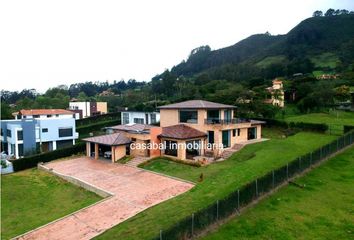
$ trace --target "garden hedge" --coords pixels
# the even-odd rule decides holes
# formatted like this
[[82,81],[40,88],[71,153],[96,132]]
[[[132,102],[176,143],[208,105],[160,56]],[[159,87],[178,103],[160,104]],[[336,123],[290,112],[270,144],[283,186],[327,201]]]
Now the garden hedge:
[[324,132],[326,132],[328,129],[328,125],[324,124],[316,123],[294,122],[288,122],[280,120],[272,119],[257,118],[254,120],[259,120],[264,121],[266,122],[266,126],[273,127],[277,127],[293,129],[299,129],[305,131]]
[[73,146],[52,151],[44,153],[34,155],[14,160],[11,161],[15,172],[18,171],[36,167],[39,162],[47,162],[61,158],[66,157],[68,157],[85,151],[85,143],[78,143]]
[[121,112],[115,112],[113,113],[109,113],[86,118],[76,120],[76,126],[78,127],[88,125],[99,122],[113,120],[119,120],[120,122]]
[[96,131],[98,131],[105,127],[116,125],[120,124],[120,120],[116,120],[118,119],[114,120],[111,120],[102,122],[94,123],[89,125],[81,126],[77,127],[76,130],[79,134],[79,138],[80,136],[81,135],[86,135],[91,132]]

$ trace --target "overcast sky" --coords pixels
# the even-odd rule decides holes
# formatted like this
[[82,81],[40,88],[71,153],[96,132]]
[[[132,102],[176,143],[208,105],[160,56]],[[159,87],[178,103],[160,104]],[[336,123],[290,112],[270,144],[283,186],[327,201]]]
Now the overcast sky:
[[150,0],[146,1],[66,0],[55,1],[47,0],[40,1],[34,0],[3,0],[0,5],[0,75],[1,89],[12,90],[21,90],[25,88],[35,88],[40,92],[57,85],[88,81],[109,81],[134,78],[139,81],[148,81],[155,75],[187,58],[193,48],[208,44],[213,50],[234,44],[252,34],[269,32],[274,35],[286,33],[304,19],[311,16],[316,9],[326,11],[329,7],[354,10],[354,0],[256,0],[239,1],[231,0]]

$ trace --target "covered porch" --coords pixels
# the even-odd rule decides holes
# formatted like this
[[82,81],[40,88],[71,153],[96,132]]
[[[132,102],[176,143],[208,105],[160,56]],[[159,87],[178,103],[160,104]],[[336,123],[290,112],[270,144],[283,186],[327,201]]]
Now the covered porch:
[[203,156],[205,153],[205,146],[206,142],[207,134],[198,130],[182,124],[181,124],[168,127],[164,127],[161,134],[159,136],[161,143],[163,143],[164,149],[162,149],[161,154],[170,157],[182,160],[196,160],[199,156]]
[[86,156],[92,158],[96,159],[103,158],[109,159],[113,162],[115,162],[127,155],[129,155],[129,146],[132,141],[122,133],[114,133],[112,134],[86,138],[82,140],[86,142]]

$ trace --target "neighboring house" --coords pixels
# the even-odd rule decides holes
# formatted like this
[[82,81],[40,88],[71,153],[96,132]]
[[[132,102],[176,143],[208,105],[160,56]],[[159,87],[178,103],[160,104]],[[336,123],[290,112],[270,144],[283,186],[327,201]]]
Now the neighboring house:
[[141,124],[154,124],[159,122],[160,120],[160,113],[158,112],[149,112],[131,111],[122,111],[121,114],[121,120],[122,124],[138,123]]
[[107,109],[107,102],[83,102],[71,101],[73,102],[69,102],[69,110],[74,112],[77,113],[78,113],[80,119],[83,118],[99,115],[103,114],[107,114],[108,110]]
[[269,91],[271,98],[269,99],[267,99],[263,102],[270,104],[275,105],[273,106],[278,106],[282,108],[284,107],[284,102],[285,104],[284,97],[283,82],[280,80],[276,79],[272,81],[273,85],[272,87],[269,87],[265,89]]
[[46,152],[74,145],[75,141],[78,137],[78,133],[76,131],[74,113],[70,111],[61,109],[34,109],[30,110],[22,110],[15,114],[15,120],[1,120],[1,149],[9,155],[12,155],[16,158],[22,157],[28,155],[30,155],[39,151]]
[[[228,105],[199,100],[192,100],[179,103],[162,106],[159,107],[160,111],[160,127],[145,124],[135,123],[124,124],[107,128],[110,134],[83,139],[87,144],[87,156],[92,156],[98,158],[108,154],[113,162],[127,155],[136,156],[154,157],[163,155],[184,160],[196,160],[201,157],[206,156],[215,158],[219,158],[225,149],[229,149],[239,143],[246,143],[252,140],[261,139],[261,125],[263,122],[251,120],[239,119],[235,118],[235,106]],[[144,145],[149,147],[143,148]]]

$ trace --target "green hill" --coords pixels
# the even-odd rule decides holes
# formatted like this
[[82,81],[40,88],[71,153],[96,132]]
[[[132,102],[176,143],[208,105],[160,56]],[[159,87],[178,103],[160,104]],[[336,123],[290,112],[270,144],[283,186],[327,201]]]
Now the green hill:
[[191,76],[202,73],[207,73],[212,78],[231,80],[228,73],[232,72],[237,76],[235,73],[249,71],[254,73],[248,77],[275,77],[269,76],[268,72],[275,72],[279,75],[290,75],[297,72],[305,73],[315,71],[329,71],[339,68],[344,69],[354,62],[354,15],[352,14],[324,17],[315,17],[309,18],[301,22],[286,34],[282,35],[273,36],[269,34],[259,34],[253,35],[231,46],[216,50],[211,50],[209,46],[203,46],[193,50],[187,60],[171,68],[171,73],[178,75]]

